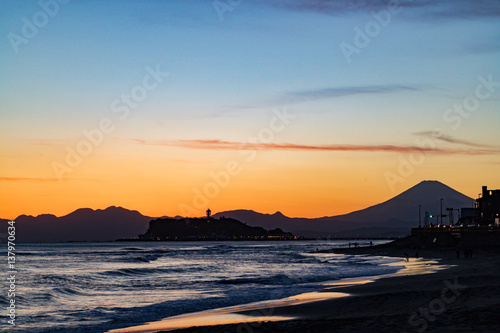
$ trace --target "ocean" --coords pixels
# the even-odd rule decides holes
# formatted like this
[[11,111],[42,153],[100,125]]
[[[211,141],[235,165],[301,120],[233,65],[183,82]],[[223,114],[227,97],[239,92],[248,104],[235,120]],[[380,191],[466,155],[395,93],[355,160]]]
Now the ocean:
[[[7,325],[7,297],[2,297],[3,320],[2,331],[25,332],[102,332],[112,329],[137,325],[171,316],[211,309],[287,297],[307,292],[321,290],[324,283],[341,279],[395,273],[400,267],[384,265],[398,260],[390,258],[314,253],[317,249],[321,250],[348,246],[349,241],[319,241],[215,242],[133,242],[18,244],[16,248],[16,326]],[[360,241],[360,245],[367,246],[370,241]],[[6,245],[1,249],[6,257]],[[4,280],[4,289],[8,288],[8,282]],[[374,241],[378,244],[386,241]]]

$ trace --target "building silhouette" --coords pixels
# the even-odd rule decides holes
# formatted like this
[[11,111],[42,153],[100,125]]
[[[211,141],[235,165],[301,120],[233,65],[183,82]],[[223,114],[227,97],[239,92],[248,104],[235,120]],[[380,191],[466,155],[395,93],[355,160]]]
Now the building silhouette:
[[476,224],[476,208],[465,207],[461,209],[459,223],[457,224],[461,224],[467,226]]
[[482,193],[478,199],[476,199],[476,222],[481,225],[500,224],[500,190],[488,190],[487,186],[482,186]]

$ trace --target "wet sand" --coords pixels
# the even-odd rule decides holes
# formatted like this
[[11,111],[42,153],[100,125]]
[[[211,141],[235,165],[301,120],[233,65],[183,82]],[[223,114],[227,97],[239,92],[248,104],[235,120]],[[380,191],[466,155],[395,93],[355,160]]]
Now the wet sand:
[[[500,332],[500,254],[496,251],[475,251],[472,258],[456,258],[456,250],[421,250],[417,259],[415,250],[387,247],[363,248],[334,250],[333,253],[341,253],[363,255],[378,255],[403,258],[405,253],[411,254],[407,267],[395,274],[386,277],[364,280],[345,280],[327,285],[324,291],[261,304],[208,311],[206,318],[179,316],[183,325],[213,325],[180,329],[169,320],[158,322],[150,331],[132,330],[128,332],[234,332],[414,332]],[[213,321],[202,321],[209,318]]]

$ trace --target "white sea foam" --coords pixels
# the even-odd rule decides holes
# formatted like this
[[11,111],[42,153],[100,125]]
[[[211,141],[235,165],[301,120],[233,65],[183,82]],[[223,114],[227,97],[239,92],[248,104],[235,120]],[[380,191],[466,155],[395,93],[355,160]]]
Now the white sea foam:
[[347,241],[294,241],[257,243],[253,242],[156,242],[128,244],[124,243],[25,244],[20,246],[18,265],[22,270],[23,280],[19,287],[18,297],[23,300],[23,307],[19,309],[16,329],[20,332],[93,332],[136,325],[190,312],[283,298],[294,295],[319,290],[323,284],[343,278],[387,274],[397,271],[398,267],[383,265],[394,260],[383,258],[376,258],[312,253],[317,249],[323,249],[345,246]]

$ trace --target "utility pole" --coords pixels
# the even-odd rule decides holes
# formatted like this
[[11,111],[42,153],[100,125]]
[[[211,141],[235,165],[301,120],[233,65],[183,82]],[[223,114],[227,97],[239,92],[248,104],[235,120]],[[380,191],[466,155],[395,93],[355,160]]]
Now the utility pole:
[[447,208],[445,209],[449,212],[448,213],[449,224],[452,225],[454,224],[454,210],[456,209],[451,208]]
[[421,228],[421,206],[423,205],[419,205],[419,228]]
[[440,202],[441,204],[441,215],[440,213],[441,221],[441,226],[443,226],[443,212],[442,214],[443,208],[443,203],[444,199],[442,197]]

